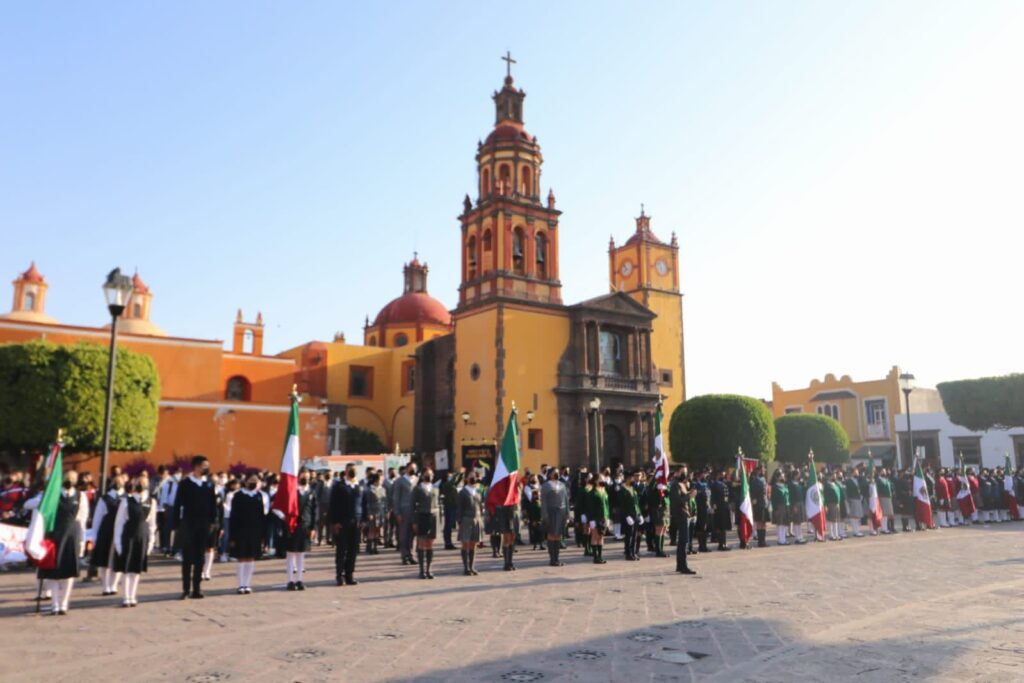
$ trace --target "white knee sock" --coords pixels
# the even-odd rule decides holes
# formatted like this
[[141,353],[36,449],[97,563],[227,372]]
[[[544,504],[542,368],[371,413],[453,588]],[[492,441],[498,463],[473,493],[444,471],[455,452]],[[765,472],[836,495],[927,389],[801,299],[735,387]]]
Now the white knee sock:
[[44,581],[46,589],[50,594],[52,602],[53,611],[58,611],[61,607],[61,589],[59,580],[48,579]]
[[246,586],[246,582],[245,578],[246,574],[246,563],[242,562],[238,562],[236,567],[237,575],[238,587],[243,588]]
[[798,541],[804,541],[804,532],[802,523],[795,525],[796,529],[796,537]]
[[61,589],[61,609],[67,612],[69,603],[71,591],[75,580],[72,578],[61,580],[60,581],[63,585]]
[[215,551],[206,551],[203,572],[204,576],[210,577],[215,557]]
[[111,570],[111,591],[116,593],[120,584],[120,580],[124,574]]
[[850,522],[854,535],[861,533],[860,530],[860,523],[859,519],[851,518]]
[[134,602],[136,598],[136,592],[139,579],[139,574],[135,573],[126,573],[124,581],[124,588],[125,600],[130,603]]
[[778,530],[778,544],[782,545],[786,544],[786,526],[779,526],[777,532]]
[[304,569],[304,552],[295,553],[296,581],[302,581],[303,577]]
[[112,578],[113,572],[110,567],[102,567],[100,570],[100,574],[102,589],[103,593],[108,593],[112,591]]
[[255,562],[253,561],[245,562],[246,566],[246,576],[245,587],[250,588],[254,572],[255,566]]
[[295,573],[295,553],[287,551],[285,559],[287,579],[290,584],[295,581],[294,575]]

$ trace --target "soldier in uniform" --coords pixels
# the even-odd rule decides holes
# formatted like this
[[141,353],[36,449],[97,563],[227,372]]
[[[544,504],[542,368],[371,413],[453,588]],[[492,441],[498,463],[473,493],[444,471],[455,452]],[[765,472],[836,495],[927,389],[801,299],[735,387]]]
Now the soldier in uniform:
[[641,520],[640,500],[639,495],[635,487],[637,482],[637,472],[632,472],[627,480],[620,485],[618,493],[620,521],[621,527],[624,531],[624,551],[625,559],[631,561],[638,561],[639,539],[639,532]]
[[713,514],[713,526],[718,545],[718,550],[723,551],[731,550],[727,544],[727,532],[731,530],[730,490],[726,477],[726,471],[719,471],[715,479],[710,485],[710,495]]
[[561,535],[566,526],[569,514],[569,494],[565,483],[559,478],[557,469],[553,468],[549,471],[547,480],[543,485],[540,492],[541,510],[546,535],[550,566],[564,566],[559,559]]
[[440,515],[440,502],[439,489],[433,483],[433,471],[427,467],[423,472],[418,485],[413,492],[413,530],[416,535],[417,555],[421,579],[434,579],[431,569],[433,555],[433,544],[437,534],[437,528]]
[[469,472],[465,478],[465,482],[458,495],[456,510],[456,516],[458,520],[458,538],[462,548],[461,552],[465,576],[474,576],[478,574],[475,568],[475,558],[476,548],[483,538],[483,500],[475,472]]

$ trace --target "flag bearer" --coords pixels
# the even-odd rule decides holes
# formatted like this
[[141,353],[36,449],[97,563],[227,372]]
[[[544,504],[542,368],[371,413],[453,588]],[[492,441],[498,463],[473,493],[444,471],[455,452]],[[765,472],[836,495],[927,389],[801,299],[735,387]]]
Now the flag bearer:
[[779,546],[789,545],[786,539],[788,527],[790,523],[789,513],[791,508],[790,497],[790,491],[784,474],[781,470],[777,470],[773,476],[771,491],[772,521],[776,527]]
[[52,594],[54,615],[65,615],[68,611],[70,596],[74,581],[79,576],[79,562],[89,511],[87,495],[76,488],[78,476],[76,471],[68,471],[64,476],[61,493],[59,497],[56,510],[53,530],[48,536],[55,546],[55,566],[51,569],[39,569],[38,574],[39,578],[44,580]]
[[310,552],[312,536],[316,531],[320,517],[319,504],[319,495],[316,489],[310,485],[310,472],[304,469],[299,472],[297,491],[298,511],[294,532],[285,528],[283,541],[285,549],[287,580],[286,590],[299,591],[305,590],[303,578],[305,553]]

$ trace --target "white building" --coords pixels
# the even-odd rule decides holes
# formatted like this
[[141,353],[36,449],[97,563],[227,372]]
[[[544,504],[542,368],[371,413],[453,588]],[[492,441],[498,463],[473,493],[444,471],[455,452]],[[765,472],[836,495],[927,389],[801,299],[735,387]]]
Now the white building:
[[[945,412],[911,413],[911,420],[915,453],[934,467],[951,467],[959,464],[959,453],[963,454],[964,461],[968,467],[974,467],[976,471],[981,467],[993,468],[1004,464],[1005,455],[1009,453],[1012,464],[1017,468],[1024,466],[1024,428],[975,432],[953,423]],[[907,418],[904,413],[895,416],[899,462],[906,464],[906,454],[909,450],[907,435]]]

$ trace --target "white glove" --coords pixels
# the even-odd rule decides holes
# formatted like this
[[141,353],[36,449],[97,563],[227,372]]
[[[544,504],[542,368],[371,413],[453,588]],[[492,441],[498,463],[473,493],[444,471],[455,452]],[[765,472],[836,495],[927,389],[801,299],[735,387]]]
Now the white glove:
[[117,555],[123,555],[123,548],[119,538],[115,543],[115,551]]
[[592,520],[589,524],[590,529],[595,529],[596,527],[596,523],[593,521]]
[[650,517],[646,517],[642,519],[645,523],[649,523],[651,522],[651,518]]
[[629,526],[633,526],[634,524],[634,520],[632,516],[626,516],[626,521]]
[[285,512],[279,509],[274,509],[273,508],[272,513],[279,517],[282,520],[286,519],[285,518]]
[[588,521],[586,514],[582,514],[581,516],[581,520],[585,525]]

